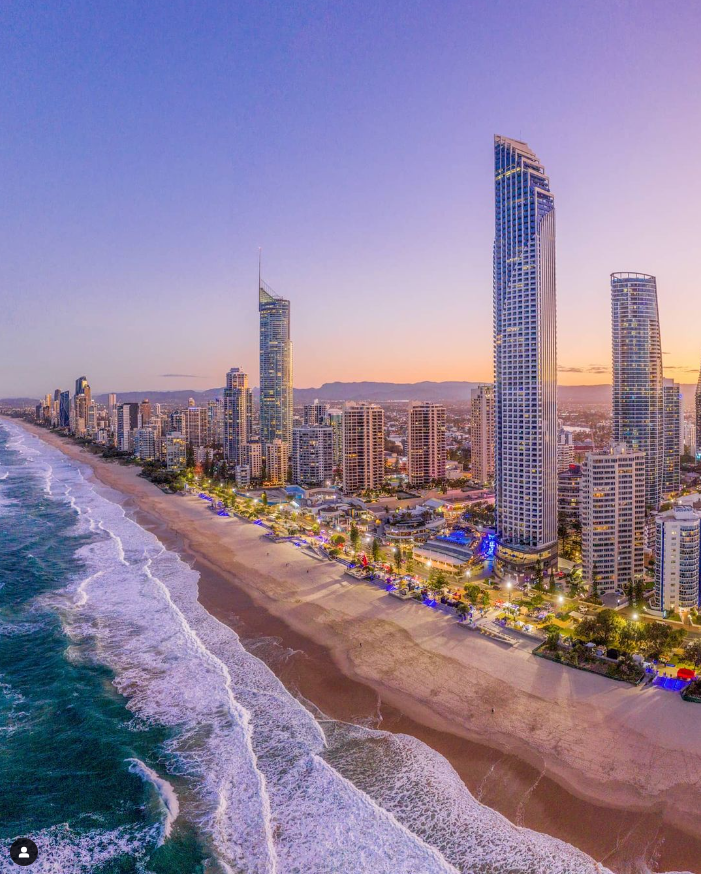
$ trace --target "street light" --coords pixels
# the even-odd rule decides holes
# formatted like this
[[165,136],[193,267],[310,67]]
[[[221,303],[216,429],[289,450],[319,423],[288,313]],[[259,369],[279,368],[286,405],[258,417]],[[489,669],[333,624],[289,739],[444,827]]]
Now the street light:
[[638,614],[639,613],[633,613],[632,617],[633,621],[637,621],[639,617]]
[[511,603],[511,593],[512,585],[513,585],[511,581],[506,582],[508,601],[509,606]]

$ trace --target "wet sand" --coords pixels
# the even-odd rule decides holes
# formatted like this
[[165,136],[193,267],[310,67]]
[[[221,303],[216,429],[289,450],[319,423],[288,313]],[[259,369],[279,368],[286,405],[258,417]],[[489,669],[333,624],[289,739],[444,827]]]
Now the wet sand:
[[414,735],[447,757],[475,796],[516,823],[565,839],[621,874],[638,870],[641,858],[654,870],[701,870],[701,708],[667,693],[640,690],[539,660],[522,650],[509,650],[462,629],[439,614],[390,598],[374,586],[348,581],[338,563],[318,562],[289,545],[262,541],[260,527],[216,516],[199,499],[167,495],[137,475],[139,469],[106,462],[63,439],[34,427],[31,431],[92,468],[98,480],[148,528],[201,572],[200,600],[208,611],[234,628],[251,650],[268,662],[285,684],[331,717]]

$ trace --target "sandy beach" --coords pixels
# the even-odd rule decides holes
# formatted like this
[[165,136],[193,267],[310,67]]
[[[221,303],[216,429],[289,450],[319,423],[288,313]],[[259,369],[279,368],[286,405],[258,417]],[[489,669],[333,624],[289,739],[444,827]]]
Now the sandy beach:
[[139,468],[106,462],[57,435],[20,423],[69,456],[89,466],[97,480],[168,545],[189,558],[201,572],[200,600],[207,610],[235,628],[244,641],[275,640],[262,655],[285,682],[334,719],[361,719],[389,730],[414,734],[447,757],[475,796],[516,823],[548,833],[576,845],[616,871],[626,872],[641,854],[658,870],[701,870],[701,706],[683,702],[680,696],[651,689],[643,690],[537,659],[525,648],[508,648],[459,627],[455,621],[425,608],[389,597],[382,589],[348,579],[339,563],[315,560],[290,544],[270,544],[259,526],[215,515],[196,497],[167,495],[138,475]]

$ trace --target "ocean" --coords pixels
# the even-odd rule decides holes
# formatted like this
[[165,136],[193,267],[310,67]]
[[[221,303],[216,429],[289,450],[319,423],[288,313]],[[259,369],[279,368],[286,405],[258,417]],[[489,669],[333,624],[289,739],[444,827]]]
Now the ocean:
[[10,421],[1,420],[0,431],[0,871],[17,870],[6,851],[17,836],[33,838],[40,854],[31,871],[57,874],[148,872],[156,874],[473,874],[590,874],[607,870],[567,843],[514,825],[472,796],[448,761],[415,738],[330,720],[287,690],[265,663],[245,648],[235,632],[208,614],[197,600],[199,574],[139,525],[88,480],[81,466]]

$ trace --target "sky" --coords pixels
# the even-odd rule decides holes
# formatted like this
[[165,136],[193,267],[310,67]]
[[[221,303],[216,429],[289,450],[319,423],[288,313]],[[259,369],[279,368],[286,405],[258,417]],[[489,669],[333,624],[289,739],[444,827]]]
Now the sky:
[[610,381],[610,272],[637,271],[657,275],[666,376],[695,383],[701,357],[699,248],[701,176],[696,166],[701,145],[701,4],[673,0],[588,0],[584,3],[519,0],[342,2],[200,2],[114,0],[60,3],[7,0],[0,9],[0,396],[38,396],[87,375],[94,392],[215,387],[231,366],[242,366],[258,382],[257,272],[260,247],[265,282],[292,302],[295,386],[308,388],[329,381],[491,380],[492,369],[493,134],[526,140],[549,172],[557,213],[558,359],[562,385]]

